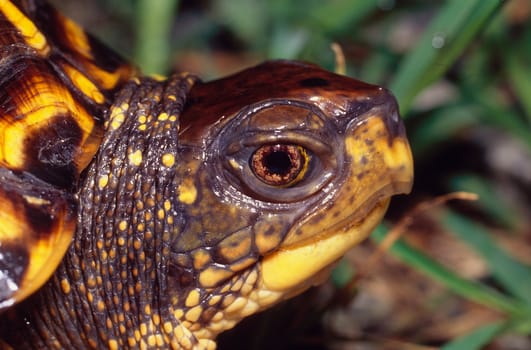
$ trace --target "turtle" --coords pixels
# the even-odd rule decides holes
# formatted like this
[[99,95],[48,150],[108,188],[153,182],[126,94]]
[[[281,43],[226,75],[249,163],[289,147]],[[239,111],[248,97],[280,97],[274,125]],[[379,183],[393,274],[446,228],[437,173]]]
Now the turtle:
[[216,349],[216,336],[246,317],[296,295],[325,279],[336,261],[367,236],[381,220],[392,196],[410,192],[413,178],[413,159],[395,98],[387,89],[332,73],[312,64],[298,61],[271,60],[220,79],[204,82],[191,73],[177,72],[166,78],[142,76],[139,70],[44,1],[40,0],[0,1],[0,344],[7,349],[156,349]]

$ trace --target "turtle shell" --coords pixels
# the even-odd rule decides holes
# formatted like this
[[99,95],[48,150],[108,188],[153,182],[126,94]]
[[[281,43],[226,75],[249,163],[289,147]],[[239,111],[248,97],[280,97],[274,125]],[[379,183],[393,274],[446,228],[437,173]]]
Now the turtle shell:
[[40,287],[55,270],[71,241],[76,223],[76,207],[74,196],[80,175],[97,152],[103,135],[104,115],[114,94],[135,72],[134,68],[47,4],[38,0],[0,1],[0,237],[0,310],[26,297]]

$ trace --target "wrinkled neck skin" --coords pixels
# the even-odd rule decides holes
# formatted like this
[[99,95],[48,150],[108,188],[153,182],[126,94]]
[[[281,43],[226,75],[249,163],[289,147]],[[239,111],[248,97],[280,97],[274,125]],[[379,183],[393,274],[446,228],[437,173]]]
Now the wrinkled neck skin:
[[183,275],[182,271],[175,271],[171,248],[186,222],[179,204],[169,199],[178,198],[178,189],[183,179],[176,165],[181,161],[177,137],[179,117],[184,105],[186,93],[194,82],[193,77],[174,77],[165,83],[148,80],[132,83],[123,90],[111,109],[106,124],[106,133],[98,155],[87,171],[79,192],[78,225],[73,242],[63,262],[47,285],[12,314],[20,318],[17,323],[13,318],[12,330],[5,329],[2,336],[15,348],[61,348],[65,349],[108,348],[189,348],[193,346],[204,348],[215,348],[212,340],[198,340],[181,322],[182,313],[173,307],[178,304],[176,293],[169,289],[179,287],[169,280]]

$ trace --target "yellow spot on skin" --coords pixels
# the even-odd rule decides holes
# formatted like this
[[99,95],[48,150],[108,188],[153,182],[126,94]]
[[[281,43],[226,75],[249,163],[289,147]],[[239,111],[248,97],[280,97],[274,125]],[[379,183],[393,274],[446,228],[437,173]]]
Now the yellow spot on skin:
[[200,294],[198,290],[196,289],[194,289],[190,291],[185,301],[185,305],[188,307],[192,307],[198,305],[200,300]]
[[215,267],[210,267],[200,273],[199,277],[199,281],[203,287],[214,287],[220,282],[232,276],[234,273],[230,271]]
[[162,156],[162,164],[166,167],[170,168],[171,167],[175,164],[175,157],[174,155],[170,153],[167,153]]
[[142,153],[140,150],[136,150],[128,155],[129,163],[135,166],[139,166],[142,162]]
[[147,344],[152,348],[154,348],[156,345],[156,340],[154,335],[149,335],[151,336],[148,336],[147,340]]
[[168,211],[171,209],[171,202],[169,200],[165,200],[164,203],[164,208],[167,212]]
[[98,186],[100,189],[104,189],[107,185],[108,184],[109,176],[107,175],[102,175],[98,180]]
[[160,323],[160,316],[158,314],[154,314],[152,317],[153,323],[154,325],[158,326]]
[[61,282],[61,288],[64,294],[69,294],[71,290],[71,288],[70,284],[67,279],[62,279]]
[[48,55],[50,49],[47,43],[45,36],[40,32],[32,21],[28,18],[10,1],[0,1],[0,10],[3,14],[18,30],[25,40],[28,45],[37,51],[43,57]]
[[179,194],[179,199],[182,203],[187,204],[189,205],[194,203],[197,197],[197,190],[191,178],[185,178],[178,188]]
[[183,318],[184,313],[182,309],[176,309],[174,313],[174,317],[179,320]]
[[238,312],[244,308],[247,303],[247,299],[242,297],[238,297],[234,302],[225,309],[226,313],[233,313]]
[[136,339],[132,337],[129,337],[128,340],[128,344],[130,347],[134,347],[136,344]]
[[172,323],[168,321],[169,322],[165,322],[163,326],[165,332],[169,334],[170,333],[173,331],[173,327]]
[[249,230],[245,229],[231,235],[220,242],[219,247],[219,253],[228,261],[235,261],[245,257],[250,253],[251,245],[252,243]]
[[186,312],[185,316],[186,320],[190,321],[191,322],[197,322],[202,313],[202,309],[201,305],[197,305]]
[[129,106],[128,104],[122,104],[124,105],[112,107],[109,119],[110,119],[111,123],[110,126],[112,130],[116,130],[122,125],[125,120],[125,112],[128,110]]
[[158,117],[159,122],[160,121],[164,121],[168,119],[168,114],[165,112],[161,113]]
[[105,305],[103,301],[101,300],[99,300],[97,304],[97,308],[99,312],[103,312],[105,309]]
[[144,115],[142,115],[138,117],[138,121],[141,125],[142,124],[146,123],[147,119],[148,118]]
[[147,129],[147,125],[146,124],[142,124],[138,126],[138,130],[143,131],[145,131]]
[[204,266],[210,262],[211,258],[210,253],[202,249],[199,249],[193,253],[193,261],[194,267],[196,270],[200,270],[204,268]]
[[125,220],[121,220],[123,221],[120,221],[118,226],[119,230],[124,231],[127,229],[127,222]]
[[118,342],[116,340],[112,339],[108,341],[109,349],[112,350],[117,350],[119,349]]
[[147,333],[147,327],[145,323],[142,323],[140,326],[140,332],[142,336],[145,336]]

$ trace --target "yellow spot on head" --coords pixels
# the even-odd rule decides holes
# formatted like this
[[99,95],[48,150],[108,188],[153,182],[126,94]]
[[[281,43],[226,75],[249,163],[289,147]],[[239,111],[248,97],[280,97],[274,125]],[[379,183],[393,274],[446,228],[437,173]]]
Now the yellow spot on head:
[[179,201],[186,204],[190,204],[194,203],[197,197],[197,191],[196,187],[195,187],[192,179],[188,178],[186,178],[181,185],[180,184],[178,188],[179,194]]
[[129,163],[135,166],[139,166],[142,162],[142,153],[140,150],[136,150],[128,155]]
[[162,156],[162,164],[166,167],[172,167],[175,163],[175,157],[174,155],[170,153],[167,153]]

